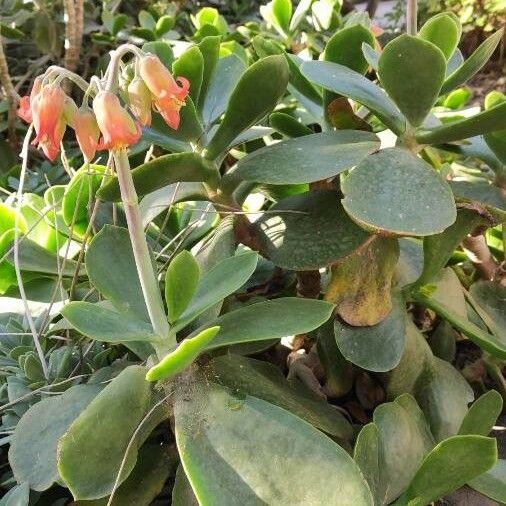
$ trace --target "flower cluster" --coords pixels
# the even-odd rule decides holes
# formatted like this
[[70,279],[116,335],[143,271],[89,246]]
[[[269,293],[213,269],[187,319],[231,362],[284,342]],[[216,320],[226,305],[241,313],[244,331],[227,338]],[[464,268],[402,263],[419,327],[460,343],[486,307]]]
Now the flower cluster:
[[86,105],[86,99],[80,109],[73,100],[67,96],[56,80],[52,82],[42,76],[38,77],[35,81],[30,95],[22,97],[19,104],[18,116],[28,123],[32,123],[35,130],[36,136],[32,144],[38,146],[50,160],[54,160],[58,154],[63,136],[68,125],[74,129],[77,141],[86,161],[91,161],[99,149],[117,150],[135,144],[141,136],[141,126],[149,126],[151,122],[151,109],[158,111],[169,126],[176,130],[179,126],[181,109],[189,92],[189,81],[181,76],[176,80],[156,55],[142,55],[137,63],[139,73],[128,85],[126,89],[127,104],[132,114],[123,106],[117,95],[96,85],[92,109]]

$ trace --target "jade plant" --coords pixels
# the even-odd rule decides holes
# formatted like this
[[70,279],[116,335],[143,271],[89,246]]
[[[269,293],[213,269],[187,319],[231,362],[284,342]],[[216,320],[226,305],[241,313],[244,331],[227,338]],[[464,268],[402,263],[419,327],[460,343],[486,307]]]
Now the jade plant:
[[[462,27],[451,13],[434,16],[417,32],[412,7],[407,31],[387,44],[380,53],[368,20],[349,21],[330,37],[319,61],[302,61],[261,35],[252,40],[251,62],[221,50],[221,34],[204,36],[174,59],[164,44],[124,45],[112,52],[106,72],[89,80],[54,65],[38,78],[30,96],[22,99],[19,113],[30,125],[25,142],[23,172],[27,169],[30,136],[51,160],[58,156],[66,127],[73,129],[85,161],[66,186],[49,188],[44,196],[46,232],[36,235],[28,222],[21,185],[16,202],[2,204],[0,212],[10,220],[2,231],[0,267],[8,276],[2,290],[21,299],[26,320],[13,316],[1,323],[12,334],[0,348],[25,390],[9,399],[11,429],[9,460],[15,483],[6,498],[27,505],[31,490],[65,502],[64,487],[78,504],[150,504],[168,482],[173,504],[426,505],[466,484],[498,501],[505,499],[504,460],[498,460],[496,441],[489,435],[501,411],[506,391],[502,371],[506,358],[504,258],[506,102],[500,93],[492,93],[478,115],[446,118],[434,107],[473,76],[487,61],[502,37],[498,31],[464,62],[457,47]],[[81,376],[54,395],[28,405],[19,403],[29,391],[61,383],[71,366],[47,363],[52,338],[65,335],[69,363],[81,366]],[[481,356],[495,390],[455,368],[456,347],[466,345]],[[481,161],[486,177],[471,179],[447,162],[455,155]],[[48,276],[60,294],[57,310],[46,306],[36,315],[32,299],[48,301],[33,282],[46,286]],[[65,81],[80,89],[80,108],[61,85]],[[77,361],[74,352],[84,343],[90,347],[87,361]],[[14,348],[15,332],[34,335]],[[281,2],[271,2],[269,17]]]

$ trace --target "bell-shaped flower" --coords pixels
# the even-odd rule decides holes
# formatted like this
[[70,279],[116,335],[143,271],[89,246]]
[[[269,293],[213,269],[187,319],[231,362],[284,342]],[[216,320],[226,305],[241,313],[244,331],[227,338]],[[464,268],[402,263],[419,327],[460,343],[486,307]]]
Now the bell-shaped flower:
[[37,135],[32,144],[40,147],[48,158],[52,161],[56,158],[60,148],[60,144],[66,129],[66,124],[63,112],[66,96],[60,86],[54,84],[50,84],[43,87],[40,92],[34,98],[30,98],[33,123]]
[[180,111],[189,92],[190,85],[188,80],[183,77],[174,78],[170,72],[163,64],[157,56],[153,55],[146,55],[140,61],[140,73],[142,78],[153,96],[154,104],[154,108],[161,114],[165,121],[171,128],[176,129],[179,127],[180,119]]
[[42,80],[42,76],[40,76],[35,79],[30,95],[24,96],[20,98],[17,113],[18,117],[19,117],[27,123],[31,124],[33,120],[32,108],[32,104],[34,99],[39,93],[41,88]]
[[135,144],[141,136],[141,130],[139,125],[121,104],[117,96],[110,92],[103,91],[98,93],[93,102],[93,110],[95,114],[98,126],[101,132],[103,137],[98,149],[107,149],[114,150],[123,148]]
[[91,110],[87,108],[81,108],[76,113],[74,117],[74,128],[76,135],[77,141],[85,159],[88,163],[92,161],[98,148],[98,143],[100,135],[100,130],[95,116]]
[[135,78],[128,86],[127,91],[130,108],[135,117],[138,119],[142,126],[150,126],[151,122],[151,106],[152,98],[151,93],[144,81],[139,78]]

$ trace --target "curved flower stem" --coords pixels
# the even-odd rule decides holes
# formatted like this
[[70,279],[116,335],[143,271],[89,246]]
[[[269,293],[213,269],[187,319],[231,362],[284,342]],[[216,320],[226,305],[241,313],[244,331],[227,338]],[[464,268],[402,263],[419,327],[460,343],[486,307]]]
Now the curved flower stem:
[[164,345],[169,347],[176,344],[175,339],[171,342],[165,342],[169,337],[169,325],[165,313],[158,283],[147,244],[138,205],[138,199],[132,179],[126,147],[113,151],[116,171],[118,178],[125,213],[136,266],[146,305],[154,331],[164,341]]
[[406,30],[407,34],[415,36],[417,33],[417,0],[407,0],[406,9]]
[[107,81],[105,87],[106,91],[113,91],[114,87],[118,80],[118,76],[121,60],[124,55],[128,53],[132,53],[138,57],[144,56],[142,52],[139,48],[132,44],[123,44],[115,50],[110,52],[111,59],[107,71]]

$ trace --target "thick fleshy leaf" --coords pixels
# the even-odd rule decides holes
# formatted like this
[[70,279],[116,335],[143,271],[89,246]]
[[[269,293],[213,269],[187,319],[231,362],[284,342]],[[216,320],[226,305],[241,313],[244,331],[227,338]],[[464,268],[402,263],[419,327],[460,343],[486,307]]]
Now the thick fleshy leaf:
[[459,371],[446,361],[434,357],[432,363],[420,377],[417,386],[416,398],[423,410],[436,440],[440,441],[455,434],[457,434],[467,410],[467,404],[473,400],[474,396],[472,389]]
[[194,295],[198,285],[200,276],[200,270],[197,262],[192,254],[185,250],[176,255],[169,265],[166,273],[165,282],[165,297],[167,305],[169,321],[172,323],[179,318],[188,306]]
[[502,459],[499,459],[492,469],[468,482],[468,484],[474,489],[492,499],[502,504],[506,503],[506,460]]
[[502,396],[495,390],[491,390],[478,398],[471,406],[465,416],[459,430],[459,435],[470,434],[488,436],[492,430],[502,410],[503,404]]
[[386,372],[397,366],[403,353],[406,333],[406,315],[404,299],[399,293],[392,298],[393,305],[390,312],[383,321],[373,326],[353,327],[336,319],[334,326],[335,338],[339,348],[347,360],[364,369],[376,372]]
[[248,395],[259,398],[292,412],[312,425],[327,433],[342,439],[349,439],[353,434],[352,427],[342,414],[333,408],[326,402],[305,391],[301,385],[291,385],[277,367],[262,361],[231,354],[227,354],[213,359],[207,366],[214,382],[218,383],[241,395]]
[[369,326],[378,324],[391,312],[392,306],[391,290],[392,280],[399,255],[398,239],[375,236],[369,242],[347,257],[339,260],[332,267],[332,281],[326,293],[326,299],[336,304],[336,311],[343,320],[350,325],[359,326]]
[[369,156],[342,180],[342,190],[345,196],[343,203],[345,210],[359,223],[374,230],[391,232],[396,234],[422,236],[441,232],[456,220],[456,208],[451,190],[448,185],[432,167],[403,148],[388,148]]
[[[98,499],[109,494],[115,482],[129,442],[147,410],[150,399],[150,385],[145,379],[146,368],[139,366],[130,366],[124,370],[100,392],[70,426],[58,443],[58,470],[61,477],[71,492],[75,499]],[[128,453],[119,482],[125,481],[136,463],[138,445],[134,443]]]
[[204,67],[203,72],[202,83],[200,89],[198,108],[201,110],[206,97],[211,80],[216,70],[216,68],[219,58],[219,49],[222,37],[217,35],[211,35],[204,38],[198,45],[200,51],[203,57]]
[[445,94],[467,82],[472,77],[484,66],[492,55],[502,38],[503,30],[501,29],[496,32],[485,40],[462,65],[446,78],[440,93]]
[[375,506],[379,506],[383,505],[384,493],[382,489],[380,463],[380,457],[379,434],[378,427],[373,423],[369,423],[362,428],[357,437],[354,448],[354,459],[360,468],[363,475],[367,482],[373,496]]
[[200,183],[176,183],[161,188],[153,192],[146,195],[141,201],[139,205],[139,209],[142,219],[143,225],[146,226],[171,205],[188,201],[197,201],[208,200],[208,196],[204,185]]
[[[132,176],[137,193],[139,197],[143,196],[167,185],[178,182],[204,182],[216,176],[214,171],[206,164],[198,154],[194,153],[174,153],[161,156],[138,167],[132,171]],[[121,198],[119,186],[117,178],[113,178],[102,187],[97,193],[98,197],[107,201],[117,201]]]
[[265,57],[255,63],[246,70],[239,80],[230,97],[224,117],[212,139],[206,148],[205,153],[206,158],[211,159],[218,157],[239,134],[254,125],[272,111],[285,92],[288,81],[288,66],[284,57],[279,55]]
[[496,186],[483,181],[450,181],[450,185],[453,192],[457,199],[466,201],[477,202],[485,206],[500,209],[498,210],[506,211],[506,197],[500,188]]
[[430,286],[431,297],[438,303],[443,305],[464,320],[468,319],[468,315],[463,286],[455,272],[450,266],[441,271]]
[[152,326],[144,320],[141,319],[128,313],[118,313],[99,304],[80,301],[69,302],[62,310],[61,313],[72,326],[74,328],[84,335],[98,341],[117,343],[132,341],[150,341],[156,339]]
[[371,238],[369,234],[352,222],[342,208],[338,192],[329,190],[317,190],[284,199],[268,210],[254,225],[258,233],[258,239],[263,250],[274,264],[286,268],[296,270],[307,270],[319,268],[333,263],[340,258],[346,257]]
[[22,483],[11,488],[0,500],[0,506],[29,506],[30,502],[30,486],[26,483]]
[[420,303],[425,305],[434,311],[440,316],[446,320],[454,327],[465,335],[476,344],[493,355],[502,358],[506,358],[506,338],[503,334],[499,336],[488,333],[467,319],[461,317],[445,305],[440,303],[428,295],[420,292],[414,292],[413,297]]
[[362,51],[365,58],[370,67],[377,72],[379,65],[379,58],[380,54],[376,51],[374,47],[366,43],[362,43]]
[[357,466],[346,452],[319,431],[289,412],[260,399],[246,395],[239,397],[234,396],[227,390],[212,384],[208,386],[200,382],[193,387],[191,394],[176,399],[175,410],[175,424],[176,440],[184,469],[200,504],[254,505],[271,504],[296,504],[303,496],[305,505],[336,504],[343,506],[372,505],[372,499],[368,487]]
[[314,61],[302,63],[301,70],[303,75],[313,82],[332,92],[348,97],[370,109],[382,122],[396,134],[402,134],[405,129],[405,119],[394,104],[379,87],[360,74],[344,66],[330,62]]
[[90,282],[122,313],[131,312],[135,318],[149,322],[149,318],[142,293],[129,236],[127,229],[115,226],[107,225],[95,236],[86,253],[86,266]]
[[174,485],[172,492],[172,498],[171,506],[199,506],[199,504],[192,489],[184,470],[183,466],[180,464],[177,469],[176,474]]
[[9,462],[17,481],[26,483],[35,491],[41,491],[46,490],[59,480],[57,468],[57,444],[59,439],[67,430],[71,424],[101,390],[101,385],[77,385],[72,387],[60,396],[47,398],[35,404],[26,412],[18,423],[12,439],[9,454]]
[[429,283],[433,281],[441,270],[445,267],[452,254],[466,236],[477,226],[483,221],[482,217],[477,213],[468,209],[458,209],[455,223],[439,234],[428,236],[424,238],[423,247],[424,261],[422,274],[416,282],[415,286],[421,286]]
[[274,112],[269,117],[269,125],[279,133],[286,137],[292,138],[310,135],[314,133],[311,129],[292,116],[282,112]]
[[241,76],[246,69],[244,62],[239,57],[232,55],[219,59],[217,65],[216,70],[210,82],[208,91],[203,104],[202,117],[205,125],[211,125],[225,112],[230,96]]
[[[163,446],[158,444],[146,444],[139,451],[136,465],[128,477],[116,491],[112,500],[109,506],[149,506],[161,492],[164,485],[167,479],[174,471],[177,462],[174,456],[169,453],[167,445]],[[70,506],[108,506],[109,497],[90,501],[74,501]]]
[[253,152],[240,160],[235,175],[245,180],[270,184],[296,184],[312,182],[330,178],[354,166],[379,148],[379,139],[373,134],[368,132],[348,130],[312,134],[295,139],[286,140],[279,143],[261,148]]
[[432,17],[423,25],[418,34],[419,37],[432,43],[438,47],[443,53],[447,60],[451,57],[455,50],[460,39],[462,29],[459,21],[453,13],[441,13]]
[[[220,326],[220,331],[214,339],[206,348],[208,350],[240,343],[275,339],[310,332],[328,320],[334,307],[332,304],[320,300],[291,297],[285,297],[277,299],[256,303],[225,314],[207,325]],[[198,334],[201,329],[197,329],[192,335]]]
[[85,233],[91,212],[91,208],[94,198],[94,194],[102,182],[104,175],[105,167],[101,165],[87,164],[78,170],[68,185],[65,192],[62,203],[62,215],[66,225],[70,227],[73,225],[73,232],[81,235]]
[[489,328],[492,333],[506,341],[506,313],[505,309],[506,299],[506,287],[502,286],[498,283],[490,281],[479,281],[472,285],[469,291],[470,297],[476,310]]
[[464,119],[451,122],[429,129],[419,131],[415,136],[416,140],[422,144],[437,144],[455,141],[487,133],[505,129],[506,127],[506,102],[495,107]]
[[255,252],[249,252],[225,258],[216,264],[202,275],[196,289],[195,295],[176,323],[175,330],[183,328],[197,317],[216,304],[221,303],[224,298],[233,293],[246,283],[255,270],[257,263],[258,257]]
[[379,464],[381,476],[381,487],[383,495],[383,504],[388,504],[404,492],[409,485],[423,459],[427,455],[434,445],[434,441],[421,410],[412,396],[405,394],[391,402],[382,404],[375,409],[373,416],[374,423],[378,429],[379,443]]
[[[46,274],[58,274],[60,269],[64,276],[72,277],[77,269],[77,262],[72,259],[65,259],[47,250],[28,238],[20,237],[18,255],[19,266],[22,271],[31,271]],[[7,259],[13,266],[15,261],[14,249],[13,248],[14,242],[12,234],[12,241],[8,247],[10,251],[8,255]],[[79,275],[85,274],[84,266],[80,265]]]
[[193,46],[188,49],[173,63],[172,68],[175,77],[185,77],[190,83],[190,88],[189,93],[194,103],[197,103],[199,96],[203,78],[204,66],[204,60],[201,52],[198,46]]
[[479,476],[493,467],[497,460],[497,445],[495,439],[481,436],[462,435],[449,438],[438,444],[425,458],[413,479],[406,493],[403,497],[405,504],[416,505],[423,505],[431,503],[464,485],[468,481]]
[[422,123],[437,99],[444,80],[446,65],[445,57],[439,48],[433,44],[419,38],[404,34],[394,39],[386,45],[379,59],[378,75],[389,96],[393,99],[401,111],[412,125],[418,126]]

